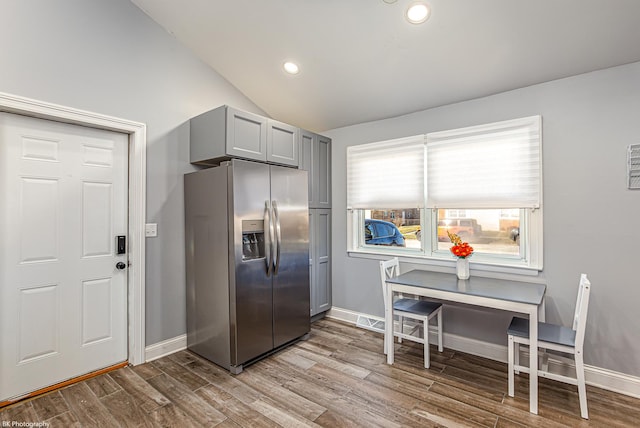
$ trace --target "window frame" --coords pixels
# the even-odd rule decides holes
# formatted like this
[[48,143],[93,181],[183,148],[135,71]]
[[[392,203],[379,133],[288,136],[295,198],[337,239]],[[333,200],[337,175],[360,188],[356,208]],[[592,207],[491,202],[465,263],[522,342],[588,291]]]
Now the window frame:
[[[386,207],[352,208],[348,206],[347,223],[348,244],[347,248],[349,256],[380,258],[380,256],[397,256],[408,262],[441,266],[454,266],[455,259],[448,250],[438,250],[437,231],[437,210],[449,207],[427,207],[426,183],[424,200],[416,201],[416,207],[402,207],[419,209],[421,233],[420,248],[394,247],[365,244],[364,230],[365,210],[382,210]],[[541,117],[536,116],[527,118],[481,125],[477,128],[490,128],[505,123],[532,120],[539,120],[539,167],[540,181],[538,206],[530,208],[519,208],[520,249],[518,255],[498,254],[475,252],[470,261],[472,269],[531,275],[535,275],[543,269],[543,245],[542,156],[542,136]],[[475,208],[471,207],[457,206],[449,209],[457,209],[459,212]],[[425,157],[423,177],[427,176]],[[513,207],[495,207],[495,209],[513,209]],[[455,134],[457,130],[452,130],[445,133]],[[461,133],[472,128],[461,128]],[[429,140],[427,133],[425,140]],[[425,143],[425,154],[427,148]]]

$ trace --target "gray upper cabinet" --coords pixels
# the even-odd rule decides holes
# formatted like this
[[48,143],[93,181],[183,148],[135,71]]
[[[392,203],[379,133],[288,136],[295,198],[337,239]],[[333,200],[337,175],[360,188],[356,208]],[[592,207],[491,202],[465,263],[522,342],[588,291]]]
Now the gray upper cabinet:
[[331,139],[305,130],[300,130],[300,157],[299,168],[309,172],[309,208],[331,208]]
[[225,146],[227,155],[235,157],[239,157],[263,161],[267,161],[267,119],[258,115],[234,109],[230,107],[226,107],[226,137]]
[[313,205],[314,193],[313,188],[316,181],[314,175],[315,169],[313,166],[313,162],[314,158],[313,153],[314,145],[313,141],[317,134],[300,129],[300,150],[299,169],[308,171],[308,182],[309,208],[315,208],[314,203]]
[[299,166],[299,145],[298,128],[248,112],[243,111],[227,106],[222,106],[191,119],[190,124],[190,162],[195,164],[212,165],[218,164],[222,160],[235,157],[291,166]]
[[316,182],[315,197],[317,205],[316,208],[331,208],[331,139],[320,135],[317,135],[317,173],[314,178]]
[[292,166],[298,166],[299,162],[299,128],[270,119],[267,119],[267,162],[276,163]]

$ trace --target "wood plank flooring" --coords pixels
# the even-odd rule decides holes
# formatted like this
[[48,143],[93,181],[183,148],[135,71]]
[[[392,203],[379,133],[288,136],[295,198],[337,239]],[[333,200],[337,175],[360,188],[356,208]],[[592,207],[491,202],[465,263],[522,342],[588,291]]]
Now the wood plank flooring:
[[446,349],[440,354],[434,347],[431,352],[431,369],[424,369],[421,345],[410,343],[396,344],[396,363],[389,367],[382,352],[382,335],[332,320],[324,319],[313,323],[309,340],[300,342],[249,367],[237,377],[186,350],[140,366],[123,368],[0,410],[0,427],[17,425],[21,422],[46,422],[48,427],[302,427],[529,427],[623,427],[640,426],[640,400],[588,386],[589,421],[581,420],[577,392],[574,387],[540,378],[540,407],[538,416],[528,413],[528,380],[526,375],[516,376],[516,397],[508,398],[506,364]]

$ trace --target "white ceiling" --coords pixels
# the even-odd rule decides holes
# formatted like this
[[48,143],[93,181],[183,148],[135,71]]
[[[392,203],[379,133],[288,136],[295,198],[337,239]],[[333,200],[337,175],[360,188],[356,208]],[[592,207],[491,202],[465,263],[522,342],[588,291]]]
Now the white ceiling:
[[[617,65],[640,61],[640,0],[426,0],[432,10],[430,19],[422,25],[413,25],[404,20],[403,12],[412,0],[399,0],[392,5],[380,0],[131,0],[273,118],[319,132],[344,126],[396,116]],[[301,70],[297,76],[284,75],[281,66],[285,60],[296,60]]]

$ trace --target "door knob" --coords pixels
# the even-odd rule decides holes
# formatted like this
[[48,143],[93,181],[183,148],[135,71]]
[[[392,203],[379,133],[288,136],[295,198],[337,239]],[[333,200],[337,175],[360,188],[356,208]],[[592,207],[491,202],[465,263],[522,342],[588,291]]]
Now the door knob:
[[126,264],[123,262],[118,262],[116,265],[116,267],[117,269],[122,270],[126,268]]

